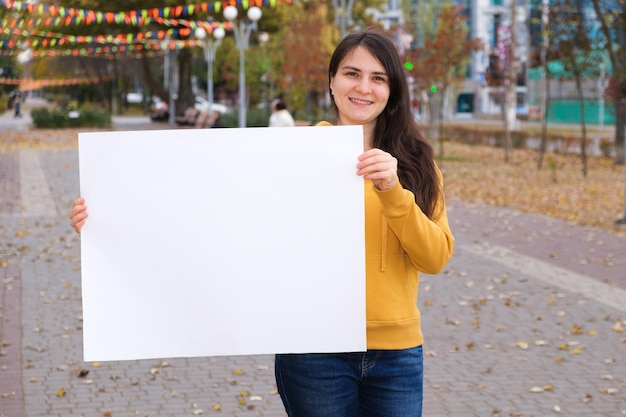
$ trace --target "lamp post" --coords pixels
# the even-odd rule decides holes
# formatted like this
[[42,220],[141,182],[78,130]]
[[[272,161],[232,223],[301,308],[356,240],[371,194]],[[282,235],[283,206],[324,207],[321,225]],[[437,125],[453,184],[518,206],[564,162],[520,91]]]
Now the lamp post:
[[263,102],[265,107],[264,108],[266,111],[269,107],[269,86],[271,81],[265,48],[265,46],[269,39],[269,33],[265,32],[259,32],[258,37],[259,41],[262,47],[263,53],[263,68],[264,72],[260,80],[264,83],[264,93]]
[[341,38],[345,37],[347,30],[347,25],[353,25],[352,14],[352,9],[354,4],[354,0],[333,0],[333,5],[335,12],[335,22],[340,30]]
[[246,95],[245,72],[245,52],[248,47],[251,30],[256,29],[256,24],[262,15],[261,9],[257,7],[250,7],[247,12],[248,22],[241,21],[236,24],[232,22],[237,18],[238,12],[237,8],[233,6],[227,6],[223,13],[226,20],[232,23],[233,31],[235,36],[236,46],[240,53],[239,76],[239,128],[246,127]]
[[215,60],[215,53],[225,35],[225,31],[222,27],[218,27],[213,30],[213,39],[207,35],[207,32],[201,28],[196,31],[196,35],[201,41],[205,40],[203,45],[205,57],[208,66],[207,75],[207,87],[208,113],[211,114],[214,101],[214,94],[213,89],[214,85],[213,80],[213,64]]
[[178,51],[178,47],[176,44],[173,48],[171,44],[167,52],[169,55],[168,62],[169,60],[169,67],[168,71],[169,81],[168,83],[169,87],[169,104],[168,109],[169,113],[169,117],[168,121],[170,126],[175,126],[176,108],[176,101],[178,97],[178,84],[177,80],[178,76],[178,68],[177,63]]

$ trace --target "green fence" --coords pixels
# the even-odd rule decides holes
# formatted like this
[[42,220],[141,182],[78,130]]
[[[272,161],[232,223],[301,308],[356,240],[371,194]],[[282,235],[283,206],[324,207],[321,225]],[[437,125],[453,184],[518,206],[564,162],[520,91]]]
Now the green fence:
[[[579,124],[581,121],[580,102],[577,100],[553,100],[550,104],[548,118],[548,122],[563,123],[570,123]],[[604,103],[604,108],[602,112],[599,100],[587,100],[583,102],[584,104],[585,123],[589,124],[599,124],[602,113],[605,126],[615,124],[615,111],[614,106]]]

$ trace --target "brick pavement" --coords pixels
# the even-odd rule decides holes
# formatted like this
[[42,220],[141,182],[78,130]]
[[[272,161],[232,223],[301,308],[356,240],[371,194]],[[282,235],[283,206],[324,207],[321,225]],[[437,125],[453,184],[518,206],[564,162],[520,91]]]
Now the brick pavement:
[[[449,266],[437,276],[424,275],[419,303],[423,314],[426,360],[424,415],[429,417],[458,416],[626,416],[626,336],[618,330],[626,326],[626,297],[622,299],[626,237],[574,226],[545,217],[518,213],[512,210],[452,202],[449,217],[458,242]],[[178,416],[209,415],[285,417],[273,380],[273,358],[267,355],[205,358],[183,358],[91,364],[82,362],[82,333],[79,238],[67,225],[66,211],[78,192],[78,165],[76,148],[67,148],[16,151],[0,154],[0,259],[1,295],[0,417],[77,416]]]

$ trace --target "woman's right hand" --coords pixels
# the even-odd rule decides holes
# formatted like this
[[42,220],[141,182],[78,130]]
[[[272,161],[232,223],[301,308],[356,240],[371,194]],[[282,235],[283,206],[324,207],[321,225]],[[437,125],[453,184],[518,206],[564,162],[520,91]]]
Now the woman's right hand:
[[87,208],[84,197],[78,197],[73,203],[72,208],[69,215],[70,220],[70,224],[78,234],[81,230],[84,224],[87,217],[88,217]]

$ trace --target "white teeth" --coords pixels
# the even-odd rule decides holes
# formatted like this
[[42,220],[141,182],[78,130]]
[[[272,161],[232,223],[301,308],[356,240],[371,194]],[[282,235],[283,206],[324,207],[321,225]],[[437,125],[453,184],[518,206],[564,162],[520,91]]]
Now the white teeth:
[[353,102],[357,104],[371,104],[371,101],[360,100],[356,99],[349,99]]

